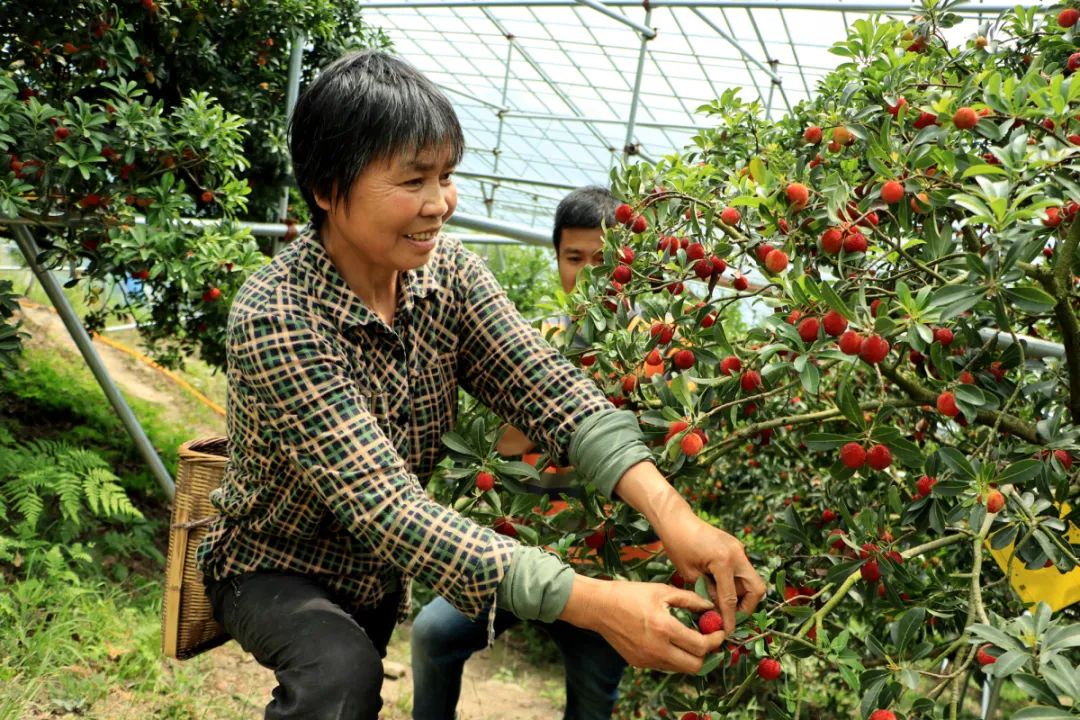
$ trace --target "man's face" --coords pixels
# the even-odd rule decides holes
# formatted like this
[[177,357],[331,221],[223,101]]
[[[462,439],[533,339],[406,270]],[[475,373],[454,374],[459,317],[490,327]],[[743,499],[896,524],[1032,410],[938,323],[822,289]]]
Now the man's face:
[[568,293],[575,287],[579,273],[585,265],[600,265],[603,260],[603,233],[600,227],[594,228],[564,228],[561,232],[561,238],[557,261],[560,278],[564,291]]

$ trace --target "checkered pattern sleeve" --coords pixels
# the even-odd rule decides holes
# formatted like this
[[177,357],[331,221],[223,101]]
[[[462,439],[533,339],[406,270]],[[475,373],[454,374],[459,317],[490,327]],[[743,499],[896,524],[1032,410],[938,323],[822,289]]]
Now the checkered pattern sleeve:
[[[282,445],[283,454],[347,530],[378,556],[401,570],[405,575],[422,580],[466,614],[475,617],[494,601],[494,594],[509,565],[516,543],[430,500],[369,411],[345,356],[326,338],[313,330],[304,319],[277,315],[259,314],[237,319],[230,327],[230,354],[239,378],[256,396]],[[267,492],[289,494],[288,488],[267,488]]]
[[615,409],[591,380],[557,351],[522,317],[481,258],[465,249],[460,257],[464,298],[459,343],[459,377],[463,387],[549,452],[558,464],[567,464],[570,439],[581,422],[594,414],[611,412]]

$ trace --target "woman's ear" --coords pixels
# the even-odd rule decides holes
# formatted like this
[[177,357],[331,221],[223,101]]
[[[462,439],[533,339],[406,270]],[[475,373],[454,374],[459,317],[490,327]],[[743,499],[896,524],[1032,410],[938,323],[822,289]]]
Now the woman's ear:
[[332,205],[330,199],[318,193],[313,193],[314,198],[319,208],[326,212],[330,212]]

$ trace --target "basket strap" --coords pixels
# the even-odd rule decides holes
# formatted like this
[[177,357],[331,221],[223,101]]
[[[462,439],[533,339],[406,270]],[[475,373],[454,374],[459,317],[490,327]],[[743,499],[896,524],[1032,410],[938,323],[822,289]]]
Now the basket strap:
[[175,529],[191,529],[206,526],[214,522],[218,517],[216,514],[188,522],[174,524],[170,526]]

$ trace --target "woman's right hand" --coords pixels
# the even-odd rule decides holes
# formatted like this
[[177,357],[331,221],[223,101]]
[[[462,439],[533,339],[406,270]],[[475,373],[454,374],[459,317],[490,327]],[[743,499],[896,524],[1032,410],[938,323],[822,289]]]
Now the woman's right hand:
[[597,580],[576,575],[570,597],[560,619],[575,625],[596,631],[632,666],[693,674],[700,670],[707,655],[720,649],[725,638],[723,631],[705,635],[682,624],[668,611],[672,606],[698,613],[715,608],[712,603],[693,592],[658,583]]

